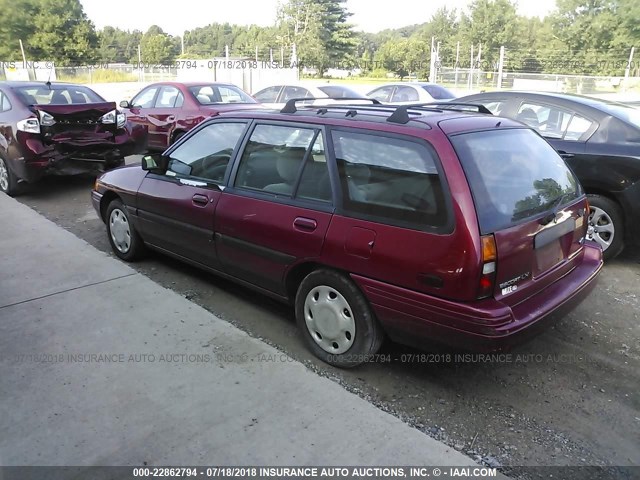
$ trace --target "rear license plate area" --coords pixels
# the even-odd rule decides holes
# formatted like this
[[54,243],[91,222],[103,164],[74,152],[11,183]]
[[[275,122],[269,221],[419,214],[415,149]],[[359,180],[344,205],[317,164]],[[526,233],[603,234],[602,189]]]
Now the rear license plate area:
[[576,222],[574,218],[569,218],[561,223],[545,229],[538,233],[534,238],[535,265],[533,273],[535,277],[540,275],[554,267],[566,259],[568,255],[573,237],[573,233],[576,228]]

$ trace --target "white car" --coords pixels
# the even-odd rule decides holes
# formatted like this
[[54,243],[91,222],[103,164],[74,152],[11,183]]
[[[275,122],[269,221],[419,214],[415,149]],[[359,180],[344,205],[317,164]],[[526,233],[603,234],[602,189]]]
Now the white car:
[[[347,86],[334,84],[299,84],[277,85],[265,88],[255,93],[253,97],[264,106],[270,108],[283,108],[287,101],[293,98],[323,98],[330,99],[353,98],[361,98],[367,100],[366,96]],[[314,105],[322,105],[328,102],[321,100],[317,100],[308,102]]]
[[423,82],[396,82],[383,85],[374,89],[366,95],[370,98],[375,99],[383,103],[392,104],[403,104],[422,103],[447,101],[457,98],[452,92],[438,84]]

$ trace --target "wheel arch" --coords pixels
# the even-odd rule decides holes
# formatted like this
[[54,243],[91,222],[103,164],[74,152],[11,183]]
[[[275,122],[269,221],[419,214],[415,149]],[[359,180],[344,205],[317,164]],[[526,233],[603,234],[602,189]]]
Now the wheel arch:
[[103,195],[100,201],[100,214],[102,221],[106,223],[106,215],[108,206],[112,201],[117,199],[122,201],[121,197],[118,194],[111,190],[107,190]]

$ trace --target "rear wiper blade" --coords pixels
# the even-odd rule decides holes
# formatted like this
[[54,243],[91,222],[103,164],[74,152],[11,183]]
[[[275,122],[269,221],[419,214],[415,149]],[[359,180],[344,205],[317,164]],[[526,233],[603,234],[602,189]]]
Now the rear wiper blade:
[[569,193],[564,193],[557,197],[554,201],[552,205],[551,212],[547,215],[539,220],[540,225],[546,225],[555,219],[560,208],[564,201],[569,195]]

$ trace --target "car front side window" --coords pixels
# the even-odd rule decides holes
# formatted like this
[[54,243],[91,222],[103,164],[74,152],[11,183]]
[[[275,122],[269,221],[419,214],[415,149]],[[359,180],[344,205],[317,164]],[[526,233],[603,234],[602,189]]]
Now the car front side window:
[[246,122],[224,122],[210,124],[199,130],[192,136],[178,146],[170,155],[169,165],[166,174],[168,176],[190,177],[218,184],[223,182],[229,163],[246,127]]
[[12,107],[7,95],[2,92],[0,92],[0,103],[1,107],[0,110],[1,112],[5,112],[10,111]]
[[165,86],[160,89],[160,93],[159,93],[155,102],[155,108],[174,108],[178,97],[180,93],[176,87],[170,86]]
[[152,108],[155,96],[158,89],[157,87],[151,87],[144,90],[134,97],[131,103],[132,106],[138,108]]

